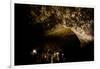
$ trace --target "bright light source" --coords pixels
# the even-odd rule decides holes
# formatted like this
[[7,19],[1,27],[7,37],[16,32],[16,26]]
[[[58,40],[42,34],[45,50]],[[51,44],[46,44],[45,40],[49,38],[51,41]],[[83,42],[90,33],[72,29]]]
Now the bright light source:
[[33,51],[33,54],[37,54],[37,52],[35,48]]
[[57,55],[59,55],[59,52],[56,52]]

